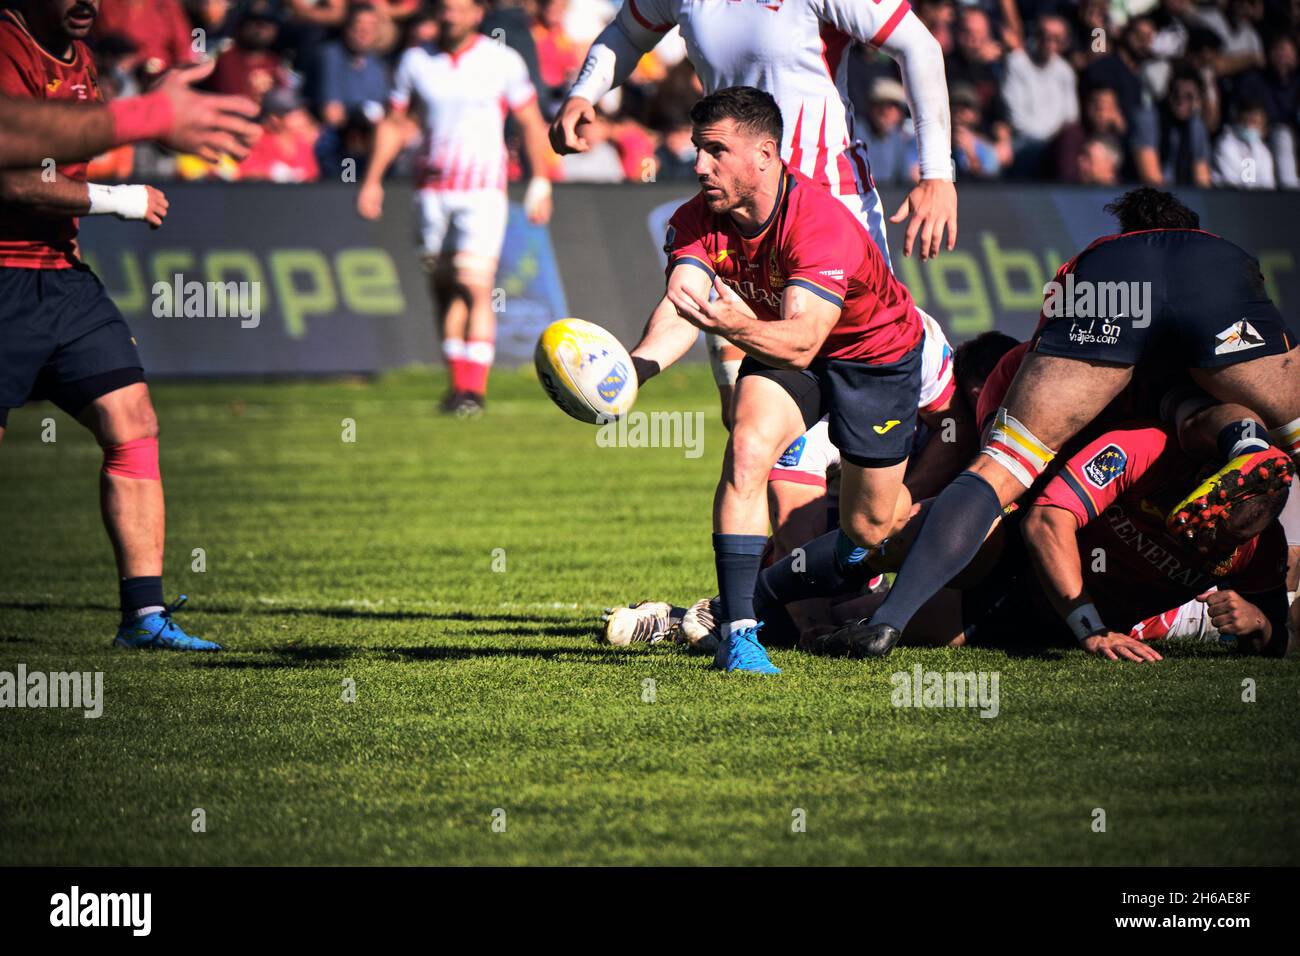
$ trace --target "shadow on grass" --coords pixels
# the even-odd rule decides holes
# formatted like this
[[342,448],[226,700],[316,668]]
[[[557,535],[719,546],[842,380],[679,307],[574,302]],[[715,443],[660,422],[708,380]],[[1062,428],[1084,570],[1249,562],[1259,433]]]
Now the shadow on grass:
[[537,659],[548,661],[569,661],[605,665],[625,665],[635,657],[611,648],[593,644],[584,648],[546,648],[481,646],[462,644],[440,644],[410,647],[327,645],[282,646],[263,651],[248,651],[242,658],[211,655],[196,656],[193,661],[197,666],[216,669],[249,670],[296,668],[330,664],[343,661],[376,661],[421,662],[454,661],[488,658]]

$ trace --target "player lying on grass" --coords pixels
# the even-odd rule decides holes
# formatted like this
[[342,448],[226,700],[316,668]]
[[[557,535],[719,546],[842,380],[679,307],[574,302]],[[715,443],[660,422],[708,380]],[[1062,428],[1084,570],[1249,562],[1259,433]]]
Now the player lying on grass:
[[[1108,207],[1119,218],[1121,234],[1101,238],[1061,268],[1047,292],[1041,323],[979,457],[937,499],[886,600],[871,618],[850,629],[849,638],[860,655],[886,655],[920,607],[974,557],[1006,506],[1023,496],[1066,442],[1092,421],[1134,379],[1164,367],[1187,371],[1196,384],[1221,401],[1239,403],[1260,413],[1274,444],[1267,453],[1273,468],[1300,454],[1300,358],[1295,335],[1268,297],[1257,261],[1232,243],[1199,229],[1199,217],[1171,195],[1145,186],[1129,193]],[[1219,521],[1218,508],[1232,508],[1231,490],[1242,477],[1242,466],[1260,464],[1255,453],[1233,456],[1190,500],[1175,502],[1166,517],[1171,529],[1195,537],[1202,523]],[[1062,289],[1092,293],[1088,318],[1060,305]],[[1123,299],[1147,302],[1146,313],[1129,316],[1109,290],[1131,290]]]
[[[1136,661],[1159,660],[1161,656],[1150,643],[1163,637],[1155,622],[1190,602],[1202,607],[1210,626],[1195,635],[1203,639],[1236,639],[1240,651],[1281,656],[1287,648],[1286,544],[1276,517],[1286,502],[1288,482],[1280,477],[1229,513],[1205,524],[1206,534],[1195,544],[1170,533],[1163,520],[1170,506],[1185,494],[1187,474],[1197,474],[1197,463],[1182,451],[1170,428],[1148,423],[1106,430],[1071,458],[1028,507],[1017,509],[987,538],[971,564],[932,597],[911,621],[902,641],[915,645],[987,645],[1022,649],[1076,644],[1098,656]],[[854,654],[850,628],[822,629],[802,632],[799,646],[816,654]],[[905,557],[923,518],[920,513],[871,560],[878,569],[890,569]],[[791,589],[789,564],[764,571],[756,604],[762,614]],[[839,613],[868,611],[882,596],[868,595]],[[1101,633],[1084,619],[1106,622]]]
[[841,452],[841,560],[858,562],[894,528],[919,403],[922,323],[909,294],[888,269],[878,249],[848,210],[825,190],[781,162],[782,116],[771,96],[753,88],[737,86],[705,97],[691,109],[701,193],[677,210],[667,227],[668,286],[632,356],[641,378],[680,359],[703,331],[720,334],[747,352],[735,394],[732,426],[714,506],[714,547],[724,627],[716,663],[722,669],[777,673],[757,639],[751,598],[767,537],[768,517],[764,499],[768,474],[784,449],[826,414],[830,437]]
[[[936,355],[925,362],[917,436],[918,452],[909,462],[904,482],[912,497],[918,500],[935,495],[948,483],[980,443],[973,427],[976,407],[989,372],[1017,341],[1003,333],[989,332],[961,345],[951,357]],[[825,417],[789,446],[768,474],[767,497],[772,533],[763,566],[771,565],[824,533],[834,542],[839,524],[839,452],[828,438],[829,423]],[[683,609],[661,601],[646,601],[627,607],[605,610],[603,640],[616,646],[665,640],[689,643],[693,649],[713,653],[718,645],[716,620],[720,613],[717,596]],[[784,619],[765,621],[770,634],[844,623],[850,618],[833,614],[829,597],[811,597],[788,607],[793,624]],[[868,590],[881,590],[887,586],[880,574],[865,583]],[[955,445],[959,455],[929,453],[933,447]],[[858,596],[855,590],[842,596],[851,606]]]
[[[78,257],[77,216],[107,214],[161,226],[168,204],[161,191],[142,185],[108,187],[86,182],[86,163],[58,165],[50,179],[44,169],[0,171],[0,440],[11,408],[35,399],[48,399],[91,431],[104,452],[100,486],[101,510],[117,563],[121,620],[114,642],[122,647],[212,651],[220,646],[185,634],[170,615],[186,598],[167,608],[163,594],[164,499],[158,461],[157,422],[132,332],[99,280]],[[81,40],[93,23],[95,6],[85,0],[26,0],[16,8],[0,12],[0,93],[37,100],[97,100],[98,90],[89,49]]]

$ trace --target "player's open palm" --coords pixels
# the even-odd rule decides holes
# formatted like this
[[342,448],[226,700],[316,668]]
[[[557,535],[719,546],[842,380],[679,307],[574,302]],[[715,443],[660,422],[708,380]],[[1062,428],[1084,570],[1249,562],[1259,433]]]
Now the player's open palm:
[[595,121],[594,106],[588,101],[580,97],[573,97],[566,100],[549,129],[549,137],[552,148],[559,155],[563,155],[586,151],[591,147],[580,131],[580,127]]
[[890,220],[895,225],[910,217],[905,233],[903,254],[910,257],[914,248],[918,249],[920,257],[924,260],[938,256],[946,231],[947,235],[946,248],[950,251],[954,248],[957,236],[957,197],[954,184],[948,180],[926,179],[913,188]]
[[192,89],[193,85],[207,78],[215,67],[215,59],[193,66],[179,67],[167,72],[156,86],[156,91],[166,94],[171,104],[173,119],[169,133],[159,139],[164,145],[179,151],[195,154],[209,162],[217,162],[224,154],[238,161],[244,159],[261,134],[261,127],[254,121],[259,113],[258,105],[246,97],[203,93]]
[[370,182],[365,182],[360,189],[357,200],[357,208],[359,215],[366,219],[373,220],[379,219],[382,214],[384,195],[384,190],[382,184]]
[[159,228],[163,223],[169,208],[169,203],[164,192],[146,184],[145,188],[148,195],[145,219],[153,229]]
[[1150,661],[1158,661],[1163,659],[1161,654],[1148,644],[1129,635],[1114,632],[1089,636],[1082,643],[1082,647],[1091,654],[1113,660],[1127,660],[1139,663]]

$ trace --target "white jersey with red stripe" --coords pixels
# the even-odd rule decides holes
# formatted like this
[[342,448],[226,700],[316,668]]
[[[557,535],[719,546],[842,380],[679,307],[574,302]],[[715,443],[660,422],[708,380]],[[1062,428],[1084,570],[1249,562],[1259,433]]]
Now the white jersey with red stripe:
[[394,109],[406,109],[415,97],[424,105],[424,154],[416,175],[417,188],[460,192],[487,189],[506,189],[507,157],[503,128],[505,116],[537,97],[525,63],[516,50],[477,33],[463,50],[453,54],[436,47],[414,47],[404,52],[396,70],[390,101]]

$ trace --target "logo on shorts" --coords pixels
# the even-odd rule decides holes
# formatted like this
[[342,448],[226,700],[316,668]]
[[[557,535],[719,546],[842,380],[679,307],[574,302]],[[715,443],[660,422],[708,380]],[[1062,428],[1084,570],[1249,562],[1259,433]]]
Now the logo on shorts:
[[900,420],[889,420],[882,425],[873,425],[873,430],[879,435],[884,435],[897,425],[901,424]]
[[1083,469],[1084,477],[1096,488],[1103,488],[1123,474],[1127,459],[1126,453],[1118,445],[1110,444],[1097,453],[1085,465]]
[[781,456],[777,464],[782,467],[791,468],[796,467],[799,463],[806,446],[806,434],[795,440],[785,451]]
[[619,395],[626,385],[629,376],[627,369],[622,362],[617,362],[605,376],[597,386],[597,392],[604,401],[611,402]]
[[1263,338],[1248,320],[1243,318],[1216,335],[1216,346],[1214,351],[1216,355],[1228,354],[1262,346],[1266,343]]

